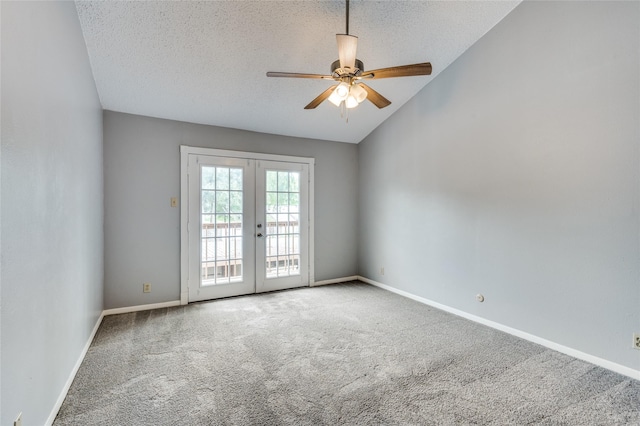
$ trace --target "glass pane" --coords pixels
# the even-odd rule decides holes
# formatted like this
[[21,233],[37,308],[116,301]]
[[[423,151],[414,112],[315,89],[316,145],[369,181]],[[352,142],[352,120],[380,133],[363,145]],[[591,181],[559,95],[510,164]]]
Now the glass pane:
[[297,214],[290,214],[289,217],[289,225],[288,232],[291,233],[299,233],[299,215]]
[[238,191],[233,191],[229,193],[230,197],[230,212],[235,213],[242,213],[243,209],[243,207],[242,192]]
[[242,257],[242,238],[240,237],[235,237],[231,239],[232,248],[231,255],[232,259],[241,259]]
[[278,179],[277,177],[278,185],[278,191],[282,192],[286,192],[289,191],[289,172],[278,172]]
[[281,212],[287,212],[288,210],[289,198],[289,194],[287,193],[278,193],[278,211]]
[[288,250],[287,249],[287,241],[286,236],[278,236],[278,247],[277,251],[278,255],[283,255],[287,254]]
[[299,273],[300,227],[299,223],[300,201],[300,172],[274,171],[267,171],[267,187],[266,200],[267,226],[266,230],[268,237],[265,241],[268,260],[266,267],[267,277],[280,277]]
[[290,258],[289,273],[291,275],[298,275],[300,272],[300,265],[299,256],[291,256]]
[[242,191],[243,190],[242,169],[230,169],[230,187],[229,189],[233,190]]
[[229,211],[229,192],[225,191],[216,191],[216,200],[215,204],[216,208],[216,213],[228,213]]
[[210,167],[202,166],[201,178],[202,180],[201,185],[202,189],[215,189],[215,174],[216,172],[215,167]]
[[289,196],[289,211],[292,212],[298,212],[299,210],[299,204],[300,202],[298,193],[290,193]]
[[230,274],[232,278],[239,277],[243,276],[242,275],[242,261],[240,260],[234,260],[236,261],[232,262],[231,268],[231,272]]
[[283,256],[279,256],[278,259],[278,265],[277,272],[278,276],[284,276],[288,275],[287,258]]
[[221,190],[228,190],[229,188],[229,168],[223,168],[220,167],[216,168],[216,189]]
[[300,240],[300,236],[295,234],[291,234],[293,235],[289,235],[289,254],[300,254],[300,246],[299,242]]
[[236,238],[230,238],[228,239],[229,245],[229,249],[228,258],[231,259],[235,259],[236,257]]
[[242,234],[242,215],[240,214],[232,214],[234,215],[230,215],[230,222],[229,226],[230,230],[229,232],[231,236],[241,236]]
[[204,238],[211,237],[215,236],[215,226],[212,224],[203,223],[202,226],[202,237]]
[[289,190],[289,172],[278,172],[278,191],[281,192],[285,192]]
[[266,262],[266,274],[267,278],[272,278],[277,277],[277,257],[267,257]]
[[266,255],[269,256],[277,255],[277,236],[267,236],[265,243],[266,244],[265,249]]
[[277,172],[273,171],[267,171],[266,174],[266,191],[277,191],[278,187],[277,186]]
[[202,257],[204,261],[214,260],[215,258],[215,239],[213,238],[203,238],[202,241]]
[[273,234],[277,233],[277,215],[273,214],[267,214],[266,217],[266,224],[267,234]]
[[277,201],[278,193],[268,192],[266,195],[266,211],[269,213],[273,213],[277,212]]
[[215,195],[215,191],[203,190],[202,192],[201,203],[202,213],[214,213]]
[[202,265],[202,276],[203,280],[215,280],[215,262],[203,262]]
[[286,216],[285,214],[278,214],[277,217],[278,221],[276,224],[276,228],[275,233],[280,234],[282,234],[286,232],[286,227],[287,223]]
[[297,172],[290,172],[289,175],[289,191],[292,192],[299,192],[299,175],[301,175]]
[[229,258],[228,253],[229,255],[228,238],[220,237],[216,239],[216,260],[225,260]]
[[202,167],[201,196],[202,204],[201,231],[202,244],[201,251],[201,282],[203,286],[229,283],[242,280],[242,258],[243,194],[242,190],[243,168],[213,167]]
[[228,266],[228,262],[224,261],[226,262],[218,262],[216,265],[216,278],[218,282],[228,282],[227,278],[229,269]]
[[216,236],[221,237],[225,237],[229,235],[229,215],[221,214],[220,214],[216,216],[217,220],[216,225]]

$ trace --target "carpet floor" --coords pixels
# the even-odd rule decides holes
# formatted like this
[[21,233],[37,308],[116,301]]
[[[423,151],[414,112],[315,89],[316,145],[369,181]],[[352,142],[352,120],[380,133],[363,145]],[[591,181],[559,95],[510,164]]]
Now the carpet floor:
[[53,425],[331,425],[352,424],[375,425],[415,424],[423,425],[640,425],[640,382],[369,285],[356,282],[254,295],[105,317]]

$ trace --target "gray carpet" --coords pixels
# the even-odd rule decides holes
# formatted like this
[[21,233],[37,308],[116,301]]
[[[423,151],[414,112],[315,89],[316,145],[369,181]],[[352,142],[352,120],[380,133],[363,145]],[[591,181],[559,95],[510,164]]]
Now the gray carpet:
[[640,382],[359,282],[225,299],[179,307],[105,317],[54,424],[57,425],[165,425],[286,424],[307,425],[336,424],[505,425],[640,425]]

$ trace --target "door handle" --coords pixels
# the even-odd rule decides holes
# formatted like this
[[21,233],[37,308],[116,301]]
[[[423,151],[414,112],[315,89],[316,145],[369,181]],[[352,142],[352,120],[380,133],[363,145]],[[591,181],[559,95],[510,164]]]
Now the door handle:
[[258,238],[262,238],[263,236],[263,234],[262,233],[258,233],[257,236]]

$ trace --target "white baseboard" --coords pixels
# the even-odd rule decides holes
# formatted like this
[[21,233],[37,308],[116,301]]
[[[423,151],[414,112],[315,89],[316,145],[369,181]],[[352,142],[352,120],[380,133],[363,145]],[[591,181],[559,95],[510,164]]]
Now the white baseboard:
[[182,301],[177,300],[175,301],[166,302],[151,304],[139,305],[127,307],[108,309],[103,311],[104,316],[119,314],[135,312],[162,308],[180,306]]
[[92,331],[76,363],[73,368],[71,373],[60,394],[44,426],[51,426],[55,419],[64,401],[76,375],[100,326],[104,317],[110,315],[140,311],[167,307],[180,306],[180,301],[173,301],[160,303],[119,308],[103,310]]
[[310,284],[310,287],[314,287],[319,286],[331,284],[340,283],[357,280],[359,276],[348,276],[350,277],[345,277],[333,279],[328,280],[316,281],[315,282]]
[[104,311],[103,311],[97,321],[81,353],[72,370],[70,375],[65,384],[45,424],[47,426],[51,426],[53,423],[65,399],[70,388],[91,344],[104,317]]
[[604,368],[640,381],[640,370],[636,370],[595,356],[545,339],[511,327],[459,310],[387,285],[375,281],[362,276],[356,277],[361,281],[422,303],[453,314],[475,322],[504,332],[576,358]]

